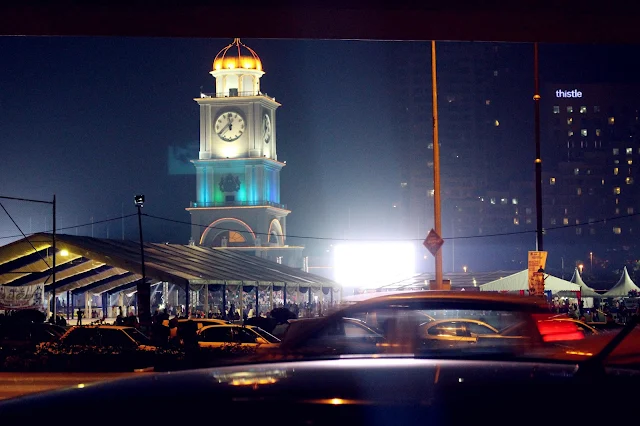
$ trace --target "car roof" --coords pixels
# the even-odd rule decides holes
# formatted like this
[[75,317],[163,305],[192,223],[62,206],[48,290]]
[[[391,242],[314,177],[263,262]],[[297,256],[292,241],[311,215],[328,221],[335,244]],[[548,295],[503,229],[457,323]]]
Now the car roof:
[[127,330],[133,329],[135,328],[131,326],[109,325],[87,325],[85,326],[73,326],[70,330],[78,329],[78,328],[103,329]]
[[418,302],[422,301],[427,302],[447,301],[456,302],[486,302],[498,304],[511,305],[525,308],[538,307],[543,308],[547,306],[546,299],[530,296],[523,296],[504,293],[488,292],[482,292],[442,291],[418,291],[412,292],[395,293],[390,295],[383,295],[360,302],[350,306],[344,309],[349,309],[355,306],[363,307],[370,305],[375,305],[386,302]]

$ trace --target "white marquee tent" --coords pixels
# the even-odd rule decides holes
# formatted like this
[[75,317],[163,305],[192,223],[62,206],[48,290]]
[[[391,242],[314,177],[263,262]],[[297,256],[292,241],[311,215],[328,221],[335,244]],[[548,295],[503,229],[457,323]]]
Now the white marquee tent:
[[[524,270],[514,274],[485,284],[480,286],[480,291],[498,291],[502,292],[507,291],[513,291],[528,290],[528,270]],[[553,294],[563,291],[580,291],[580,285],[555,277],[555,276],[545,274],[545,290],[551,290]]]
[[581,297],[604,297],[598,293],[592,288],[586,285],[582,279],[579,272],[577,267],[574,272],[573,276],[569,282],[574,283],[580,286]]
[[636,286],[629,276],[628,272],[625,266],[623,272],[617,284],[611,289],[604,294],[603,297],[628,297],[629,291],[634,290],[640,292],[640,287]]

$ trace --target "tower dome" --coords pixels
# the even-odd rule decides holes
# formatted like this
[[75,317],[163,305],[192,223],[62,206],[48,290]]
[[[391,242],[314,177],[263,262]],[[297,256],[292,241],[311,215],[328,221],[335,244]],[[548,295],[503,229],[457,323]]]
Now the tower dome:
[[261,61],[257,54],[250,48],[241,42],[239,38],[235,38],[232,43],[221,50],[216,56],[213,62],[213,69],[210,73],[216,80],[216,97],[241,96],[256,96],[260,94],[260,79],[264,74]]
[[241,69],[262,71],[262,63],[256,52],[241,42],[239,38],[235,38],[232,43],[221,50],[216,56],[213,62],[213,72],[223,70]]

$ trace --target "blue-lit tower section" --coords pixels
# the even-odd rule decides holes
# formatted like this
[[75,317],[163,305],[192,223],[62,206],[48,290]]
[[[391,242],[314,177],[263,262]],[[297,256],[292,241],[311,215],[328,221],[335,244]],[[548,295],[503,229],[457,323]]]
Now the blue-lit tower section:
[[214,59],[211,74],[215,79],[215,93],[203,93],[196,99],[200,112],[200,141],[199,158],[192,161],[196,170],[196,190],[195,199],[187,209],[190,213],[192,226],[191,239],[194,244],[210,247],[235,248],[247,250],[255,249],[263,253],[262,257],[272,257],[265,254],[270,249],[289,247],[286,243],[286,217],[290,212],[280,201],[280,172],[285,164],[278,161],[276,146],[276,111],[280,104],[260,90],[260,79],[264,73],[261,61],[255,52],[236,38],[232,43],[222,49]]

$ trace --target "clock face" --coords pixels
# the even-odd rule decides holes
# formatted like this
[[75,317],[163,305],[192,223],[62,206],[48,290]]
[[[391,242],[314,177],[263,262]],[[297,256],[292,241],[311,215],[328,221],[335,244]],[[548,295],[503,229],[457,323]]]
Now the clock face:
[[220,138],[225,141],[230,142],[237,140],[244,133],[245,127],[245,122],[241,115],[236,112],[228,111],[226,112],[222,112],[217,118],[215,122],[215,131]]
[[264,143],[268,143],[271,141],[272,131],[272,127],[270,118],[268,114],[263,115],[262,131],[263,139]]

